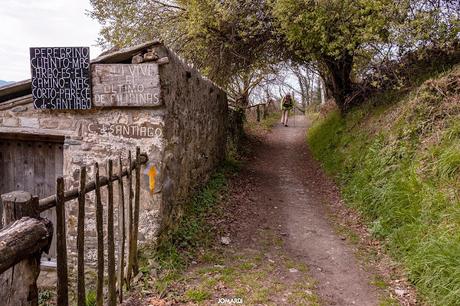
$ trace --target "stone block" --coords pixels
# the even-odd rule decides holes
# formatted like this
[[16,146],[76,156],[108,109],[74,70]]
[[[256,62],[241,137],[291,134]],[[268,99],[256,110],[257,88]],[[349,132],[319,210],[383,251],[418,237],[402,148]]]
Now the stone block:
[[91,150],[91,146],[87,143],[83,143],[80,148],[80,150],[85,151],[89,151]]
[[139,64],[143,62],[144,62],[144,60],[143,56],[139,54],[140,55],[136,55],[132,57],[132,64]]
[[22,105],[23,106],[19,106],[12,109],[11,111],[16,113],[19,112],[24,112],[28,109],[27,107]]
[[71,139],[69,138],[65,140],[65,144],[68,145],[81,145],[81,141],[75,139]]
[[59,129],[69,130],[73,130],[74,122],[72,118],[65,118],[58,120],[59,124]]
[[3,120],[2,125],[6,127],[18,127],[19,125],[19,119],[14,117],[10,118],[3,118]]
[[48,119],[41,119],[40,122],[40,127],[44,129],[54,129],[58,128],[59,124],[59,120],[54,119],[50,119],[46,118]]
[[145,62],[154,61],[158,60],[159,57],[158,56],[154,51],[150,51],[152,52],[148,52],[144,54],[143,58]]
[[28,128],[38,128],[40,127],[38,118],[21,117],[19,118],[20,126]]

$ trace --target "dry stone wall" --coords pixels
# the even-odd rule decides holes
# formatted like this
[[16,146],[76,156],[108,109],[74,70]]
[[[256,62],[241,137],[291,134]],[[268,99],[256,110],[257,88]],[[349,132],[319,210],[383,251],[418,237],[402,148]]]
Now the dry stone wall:
[[163,184],[161,214],[161,228],[166,229],[179,217],[182,211],[182,206],[193,189],[207,180],[217,165],[225,158],[228,120],[227,96],[225,92],[210,81],[205,79],[194,69],[184,65],[178,57],[166,48],[161,47],[156,49],[158,56],[169,58],[170,64],[161,66],[160,68],[162,95],[165,106],[165,112],[164,123],[166,128],[164,132],[164,153],[162,169]]

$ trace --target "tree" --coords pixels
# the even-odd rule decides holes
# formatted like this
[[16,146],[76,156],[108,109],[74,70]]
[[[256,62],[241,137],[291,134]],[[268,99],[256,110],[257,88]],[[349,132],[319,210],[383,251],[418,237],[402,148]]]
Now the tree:
[[240,93],[235,99],[242,108],[248,104],[251,90],[261,82],[261,74],[270,73],[270,68],[281,62],[292,61],[304,66],[312,63],[316,65],[327,90],[335,100],[339,108],[344,111],[362,99],[373,82],[363,83],[367,73],[372,73],[376,69],[371,69],[390,59],[394,60],[402,57],[406,52],[432,45],[442,45],[459,38],[460,0],[217,0],[90,0],[93,7],[90,15],[102,24],[100,45],[123,47],[158,38],[164,41],[168,46],[195,65],[202,73],[233,94]]
[[386,0],[278,0],[274,4],[274,15],[279,21],[279,29],[286,37],[289,44],[299,61],[306,63],[314,61],[318,63],[322,77],[340,109],[344,112],[355,103],[360,102],[359,87],[355,80],[359,79],[359,72],[364,71],[373,59],[379,63],[391,57],[403,56],[408,49],[412,49],[431,44],[440,44],[450,41],[458,36],[460,7],[458,0],[401,0],[397,1]]
[[322,75],[337,104],[342,111],[347,109],[351,101],[347,101],[347,97],[351,96],[353,90],[352,73],[355,56],[366,43],[384,41],[388,35],[387,22],[388,7],[393,2],[389,0],[377,0],[373,1],[363,0],[277,0],[274,7],[274,13],[279,21],[280,29],[285,35],[291,47],[300,59],[306,62],[317,61],[322,69]]
[[[163,0],[159,1],[151,0],[130,1],[126,0],[90,0],[94,10],[89,14],[103,25],[101,33],[102,39],[100,44],[122,47],[131,45],[155,38],[163,40],[168,46],[195,65],[200,71],[225,89],[233,89],[245,82],[253,80],[257,82],[259,78],[251,77],[269,68],[272,63],[279,60],[273,57],[273,50],[278,47],[279,43],[273,30],[273,20],[266,0],[230,0],[226,1],[212,0]],[[241,96],[235,99],[244,107],[248,102],[247,90],[243,90]],[[250,89],[256,84],[244,84]]]

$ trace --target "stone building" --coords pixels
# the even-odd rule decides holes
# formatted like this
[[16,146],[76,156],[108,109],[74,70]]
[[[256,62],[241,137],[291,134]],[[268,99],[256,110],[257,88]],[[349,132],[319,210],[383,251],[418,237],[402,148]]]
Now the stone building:
[[[148,164],[142,168],[141,191],[140,240],[154,240],[159,229],[167,227],[193,188],[206,180],[216,166],[225,156],[227,121],[228,110],[226,93],[210,81],[205,79],[194,69],[183,63],[178,57],[159,42],[150,42],[138,46],[113,52],[99,57],[91,61],[93,95],[91,110],[51,110],[34,108],[30,80],[11,84],[0,88],[0,194],[15,190],[25,190],[41,198],[54,194],[56,177],[63,175],[67,189],[77,187],[80,165],[92,166],[97,161],[100,165],[104,176],[106,159],[113,158],[115,167],[120,154],[125,160],[129,149],[134,152],[137,145],[148,157]],[[125,101],[111,92],[99,93],[97,86],[102,87],[123,69],[140,70],[142,75],[154,87],[142,86],[145,95],[128,97]],[[77,207],[72,201],[67,208],[68,243],[70,252],[75,244]],[[88,244],[95,242],[94,193],[88,196],[86,221]],[[87,257],[90,261],[95,255],[90,252]],[[90,166],[88,177],[94,177]]]

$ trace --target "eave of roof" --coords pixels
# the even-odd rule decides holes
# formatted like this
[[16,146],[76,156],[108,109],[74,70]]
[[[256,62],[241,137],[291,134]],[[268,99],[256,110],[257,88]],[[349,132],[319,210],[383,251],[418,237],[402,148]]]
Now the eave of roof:
[[[158,40],[154,40],[145,43],[115,51],[107,54],[103,54],[92,60],[91,59],[91,64],[100,63],[121,63],[125,62],[129,60],[135,55],[143,50],[150,48],[157,45],[161,45],[161,42]],[[0,86],[0,103],[23,96],[30,95],[31,93],[31,79],[21,81],[8,84],[4,86]]]

